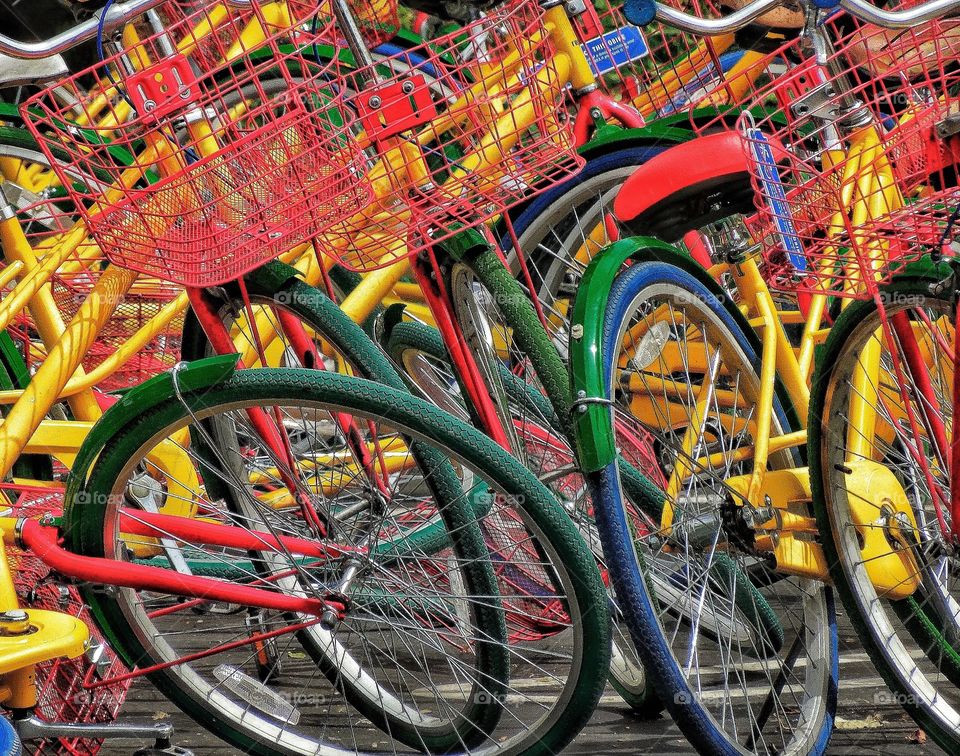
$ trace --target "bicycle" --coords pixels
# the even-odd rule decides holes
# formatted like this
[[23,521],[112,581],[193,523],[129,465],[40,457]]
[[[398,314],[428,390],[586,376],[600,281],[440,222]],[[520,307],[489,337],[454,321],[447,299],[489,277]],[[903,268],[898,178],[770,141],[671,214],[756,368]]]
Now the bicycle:
[[[701,148],[727,141],[732,154],[714,169],[721,179],[683,186],[683,178],[616,201],[629,228],[664,231],[667,239],[682,240],[727,288],[720,287],[694,260],[651,238],[617,243],[588,270],[573,322],[585,331],[571,342],[576,388],[591,402],[613,401],[618,411],[585,403],[578,421],[582,448],[598,449],[588,434],[600,432],[607,441],[589,462],[597,495],[608,494],[598,523],[606,545],[633,544],[614,552],[623,559],[611,568],[618,590],[631,590],[637,602],[634,631],[658,639],[650,660],[663,684],[658,691],[692,742],[701,750],[795,748],[801,752],[825,747],[836,688],[836,641],[830,596],[821,586],[834,571],[814,535],[830,533],[820,509],[816,519],[803,454],[808,377],[816,341],[821,338],[827,296],[839,287],[803,285],[803,276],[849,282],[862,279],[854,260],[838,257],[837,223],[856,237],[858,225],[883,203],[825,190],[816,195],[781,179],[817,181],[836,176],[834,186],[857,185],[865,198],[893,192],[903,174],[892,175],[869,119],[858,121],[859,130],[843,131],[842,115],[883,111],[882,96],[910,89],[856,74],[844,60],[843,41],[835,56],[813,10],[805,30],[825,57],[798,64],[768,91],[782,94],[780,109],[744,126],[746,133],[704,138]],[[806,620],[781,623],[795,637],[791,645],[759,634],[720,657],[730,679],[737,680],[756,657],[775,659],[766,701],[753,709],[746,689],[726,684],[715,690],[698,660],[718,648],[717,636],[687,628],[658,598],[645,573],[674,571],[677,554],[687,554],[684,582],[691,601],[718,578],[709,568],[719,548],[737,561],[768,597],[782,595],[775,607],[789,617],[791,582],[804,586]],[[657,539],[632,539],[622,521],[612,456],[618,431],[636,422],[659,437],[670,478]],[[809,293],[799,349],[790,341],[770,289]],[[774,4],[754,3],[725,20],[683,18],[668,9],[656,11],[692,31],[707,33],[730,29]],[[903,24],[947,11],[947,4],[891,14],[848,2],[845,9],[878,25]],[[891,482],[875,467],[864,466],[861,479],[846,482],[865,501]],[[818,155],[813,146],[819,137],[829,143],[832,173],[809,162],[796,172],[797,155]],[[794,720],[776,699],[792,689],[807,705]],[[755,200],[759,220],[721,219],[745,200]],[[926,82],[934,93],[950,89],[943,67],[935,62]],[[640,171],[637,187],[667,168],[669,160]],[[892,590],[902,572],[893,572],[877,583],[877,590]],[[932,733],[948,750],[955,741],[948,727]],[[951,164],[943,157],[926,165],[934,178]],[[748,195],[723,190],[752,179],[755,191]],[[870,549],[880,565],[890,548],[873,541]],[[790,286],[776,285],[779,270],[793,270]],[[689,218],[668,215],[684,203],[693,210]],[[913,164],[913,187],[930,178]],[[766,253],[763,270],[757,265],[755,238]],[[679,147],[674,169],[695,150]],[[932,132],[932,122],[917,123],[913,134]],[[777,138],[791,137],[794,150],[783,150]],[[732,607],[738,591],[732,583],[726,590]],[[936,657],[945,645],[922,647]],[[623,261],[639,261],[618,276]],[[922,108],[907,106],[904,121]],[[596,321],[597,309],[606,312],[602,327]],[[717,206],[699,199],[720,196]]]
[[[551,717],[549,714],[545,717],[541,717],[541,723],[540,727],[533,726],[532,730],[536,735],[538,739],[542,738],[549,742],[553,738],[560,740],[569,736],[570,727],[568,722],[557,721],[557,718]],[[592,690],[597,686],[585,678],[582,681],[579,677],[575,677],[575,673],[571,676],[576,679],[568,679],[568,692],[573,691],[579,692],[576,694],[572,695],[573,700],[579,700],[582,704],[584,695],[588,698],[593,695]],[[516,735],[512,740],[508,740],[507,744],[503,746],[507,748],[513,747],[523,748],[522,743],[525,742],[531,742],[530,739],[534,737],[529,733],[523,732]],[[168,540],[173,536],[169,535],[165,537],[161,535],[160,540],[161,547],[160,551],[167,554],[167,558],[174,562],[176,561],[174,555],[178,550],[165,543],[165,539]],[[604,633],[601,628],[600,637],[600,645],[596,646],[589,642],[585,647],[581,643],[579,648],[583,649],[587,656],[592,655],[594,648],[602,654],[603,642],[603,637]],[[459,730],[451,735],[451,731],[448,727],[444,732],[436,736],[441,738],[446,737],[446,738],[453,737],[457,738],[464,737],[463,733]],[[490,702],[485,702],[490,705],[481,706],[478,711],[491,712],[487,715],[492,717],[492,712],[499,708],[499,704],[490,704]],[[422,743],[423,732],[418,731],[416,727],[413,728],[415,734],[410,734],[410,729],[408,726],[405,731],[408,733],[405,737],[409,740],[415,736],[421,738],[416,742]],[[565,590],[560,590],[556,592],[559,601],[566,599]],[[51,361],[48,357],[48,361],[43,364],[38,372],[37,376],[33,377],[36,382],[40,376],[40,371]],[[149,497],[148,497],[141,502],[140,501],[142,507],[149,507]],[[240,675],[233,676],[232,674],[231,679],[236,679],[239,685],[245,678],[238,676]],[[349,688],[351,684],[349,680],[340,680],[340,684]],[[386,720],[393,722],[397,731],[403,731],[388,715]],[[566,574],[566,570],[553,566],[554,573],[558,569],[560,569],[559,575]],[[358,700],[357,698],[360,694],[356,692],[358,690],[354,684],[353,691],[354,698]],[[577,664],[584,660],[580,655],[574,660],[574,664]],[[252,410],[251,409],[250,415],[255,418],[261,414]],[[574,633],[575,637],[579,635],[579,628],[575,628]],[[248,643],[255,643],[257,639],[255,637],[248,641]],[[191,517],[190,519],[192,527],[196,526],[196,524]],[[157,517],[169,517],[165,514],[157,514]],[[528,569],[535,571],[539,568],[532,566]],[[497,514],[495,510],[491,517],[496,519]],[[479,736],[474,733],[470,735],[471,739]],[[133,564],[132,567],[140,567],[144,565]],[[476,702],[468,702],[464,704],[469,706]],[[330,674],[334,674],[336,670],[328,670]],[[452,515],[457,509],[453,508],[450,511]],[[275,497],[282,501],[284,497],[280,496]],[[191,465],[184,469],[191,469],[195,466]],[[215,590],[210,596],[216,596],[217,594]],[[381,712],[378,716],[382,719],[384,715]],[[145,517],[146,515],[140,513],[138,517]],[[478,724],[476,728],[478,730],[483,728]],[[519,661],[520,657],[514,655],[514,658]],[[160,449],[166,448],[165,445],[161,444]],[[223,591],[223,586],[221,585],[218,590]],[[281,467],[280,473],[283,478],[283,471]],[[269,442],[270,435],[268,431],[267,438]],[[469,720],[471,719],[468,715],[464,720]],[[197,576],[192,576],[202,580],[204,579]],[[169,583],[167,583],[167,590],[169,590]],[[592,620],[587,623],[592,625]],[[146,512],[149,513],[149,509],[145,509]],[[489,724],[492,720],[486,720]],[[168,467],[165,469],[169,470],[172,468]],[[565,732],[569,733],[566,735],[562,734]],[[258,423],[254,423],[255,428]],[[270,448],[268,443],[266,448]],[[358,451],[363,451],[361,447]],[[211,463],[206,463],[208,467]],[[352,425],[348,425],[348,427],[353,427]],[[165,144],[161,145],[166,148]],[[281,455],[279,458],[284,459]],[[67,331],[69,334],[69,326]],[[262,429],[262,421],[260,424]],[[365,464],[369,465],[369,461]],[[176,568],[173,572],[177,572]],[[374,707],[374,711],[376,711],[376,707]],[[84,308],[81,305],[81,310]],[[269,427],[266,428],[269,431]],[[68,507],[68,512],[70,511]],[[221,593],[220,595],[225,595]],[[578,694],[580,698],[578,699]],[[491,697],[496,698],[496,696]]]

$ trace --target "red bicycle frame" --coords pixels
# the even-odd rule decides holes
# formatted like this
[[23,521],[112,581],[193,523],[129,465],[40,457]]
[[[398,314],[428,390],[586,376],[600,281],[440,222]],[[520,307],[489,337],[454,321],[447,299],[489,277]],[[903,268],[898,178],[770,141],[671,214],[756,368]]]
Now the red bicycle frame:
[[[923,471],[923,476],[933,498],[934,510],[942,533],[956,541],[960,540],[960,499],[956,485],[960,476],[960,446],[957,442],[957,432],[954,428],[954,444],[948,442],[945,424],[941,418],[940,407],[930,376],[929,368],[925,363],[907,312],[899,312],[887,317],[883,303],[879,302],[878,307],[895,377],[914,440],[922,438],[922,430],[926,430],[939,463],[949,471],[950,486],[949,501],[944,501],[944,490],[934,479],[923,451],[914,444],[909,444],[909,452]],[[956,407],[960,398],[960,385],[957,370],[960,365],[960,342],[955,337],[954,352],[950,355],[954,371],[951,402]],[[907,375],[920,399],[919,418],[908,395]],[[947,523],[942,510],[946,505],[951,515],[951,524]],[[904,360],[898,359],[898,344]]]
[[[87,582],[154,591],[200,599],[211,602],[233,603],[285,612],[294,612],[319,617],[332,609],[341,614],[345,608],[341,601],[293,596],[234,582],[186,574],[162,568],[110,559],[77,555],[60,547],[57,529],[26,518],[17,521],[16,527],[3,530],[21,548],[29,549],[50,567],[68,577]],[[190,519],[134,510],[123,510],[120,517],[121,529],[125,532],[153,538],[175,537],[214,546],[228,547],[248,551],[280,551],[321,561],[366,552],[359,547],[334,545]]]

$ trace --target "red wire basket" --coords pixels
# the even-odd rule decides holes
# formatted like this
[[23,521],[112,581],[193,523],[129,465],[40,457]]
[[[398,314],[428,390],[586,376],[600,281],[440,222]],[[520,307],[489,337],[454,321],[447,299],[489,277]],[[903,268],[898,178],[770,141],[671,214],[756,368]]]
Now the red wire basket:
[[[178,286],[152,278],[139,278],[118,304],[114,317],[106,324],[97,341],[83,358],[82,367],[89,372],[113,355],[116,349],[150,322],[153,334],[128,361],[118,367],[95,385],[104,392],[128,388],[172,367],[179,358],[184,306],[174,313],[173,301],[183,290]],[[42,259],[58,248],[75,223],[76,207],[64,195],[58,177],[40,164],[21,160],[9,162],[0,168],[7,196],[15,201],[22,230],[38,258]],[[81,244],[60,266],[51,279],[51,290],[56,307],[65,323],[72,319],[105,268],[107,261],[96,244],[88,240]],[[29,310],[24,310],[8,330],[21,347],[27,367],[32,369],[45,356],[40,336]],[[14,284],[10,283],[0,294],[5,295]],[[165,323],[155,320],[162,312]]]
[[[101,332],[82,362],[83,368],[89,373],[114,354],[118,348],[144,327],[153,323],[177,297],[182,289],[157,279],[140,278],[118,304],[114,313]],[[113,391],[130,388],[171,368],[180,359],[183,319],[185,306],[165,323],[153,337],[127,361],[95,384],[102,391]],[[58,274],[53,281],[54,298],[65,321],[69,321],[86,298],[99,277],[100,272],[95,270],[70,275]]]
[[[259,12],[273,30],[280,31],[291,29],[296,37],[296,26],[303,32],[303,40],[310,44],[319,32],[332,33],[333,15],[327,0],[287,0],[273,3],[266,8],[261,0]],[[401,27],[397,0],[346,0],[366,44],[370,47],[375,47],[395,37]],[[210,12],[210,0],[177,0],[165,4],[160,11],[168,25],[194,17],[205,8]],[[236,40],[233,29],[238,19],[245,22],[253,18],[256,12],[253,7],[228,9],[233,23],[220,26],[216,32],[228,47]],[[228,7],[221,3],[218,13],[226,13]],[[215,65],[219,60],[213,59],[209,62]]]
[[359,180],[372,184],[376,199],[359,214],[328,229],[323,238],[324,250],[350,269],[365,271],[385,266],[452,236],[464,227],[480,225],[575,173],[584,164],[575,151],[571,126],[562,114],[563,80],[555,52],[547,36],[540,8],[532,2],[501,7],[456,31],[357,71],[343,71],[346,89],[358,92],[351,100],[370,160]]
[[[960,26],[955,22],[937,22],[908,31],[892,32],[861,24],[835,35],[837,52],[831,62],[832,73],[810,61],[792,66],[770,87],[778,105],[756,120],[745,117],[742,124],[743,142],[752,170],[757,214],[746,222],[765,260],[765,276],[771,288],[789,292],[822,293],[846,297],[873,296],[877,286],[926,253],[950,251],[954,224],[951,220],[960,200],[957,183],[960,160]],[[855,101],[844,104],[839,76],[850,82]],[[866,125],[838,130],[835,124]],[[824,122],[825,113],[835,120]]]
[[[335,221],[355,214],[368,199],[369,186],[356,179],[364,158],[354,141],[344,136],[350,126],[340,90],[326,83],[334,65],[315,54],[313,44],[332,39],[330,25],[314,20],[315,6],[286,3],[291,12],[280,18],[268,17],[255,2],[252,14],[224,18],[226,5],[210,5],[138,41],[130,27],[124,35],[124,51],[58,85],[79,91],[91,81],[115,83],[106,110],[81,114],[82,129],[70,124],[78,114],[51,91],[42,92],[23,105],[22,112],[42,148],[55,163],[62,182],[107,258],[119,265],[185,286],[210,286],[234,279],[319,233]],[[252,29],[262,32],[244,46]],[[199,34],[214,25],[219,33]]]
[[[623,15],[622,4],[599,0],[589,0],[574,22],[582,48],[602,90],[612,97],[635,108],[647,121],[688,113],[694,116],[695,125],[716,121],[718,114],[744,101],[769,78],[767,72],[781,46],[787,42],[783,35],[771,30],[765,39],[759,34],[751,50],[744,49],[732,34],[715,37],[703,37],[689,34],[655,22],[642,29],[630,23]],[[709,3],[667,0],[666,4],[701,17],[718,17],[729,11],[719,10]]]
[[[397,0],[347,0],[347,4],[368,48],[373,48],[394,38],[401,28]],[[328,25],[333,22],[332,11],[327,9],[325,2],[318,10],[318,3],[307,0],[298,0],[295,4],[295,12],[302,15],[315,14],[318,23]],[[311,20],[306,29],[312,29],[315,22]],[[339,46],[345,46],[341,39]],[[293,0],[287,0],[288,4]]]
[[[37,665],[35,670],[38,701],[35,713],[43,721],[77,723],[108,723],[115,720],[126,698],[131,681],[111,682],[111,678],[117,678],[128,670],[96,628],[91,615],[75,587],[60,581],[42,561],[28,553],[10,548],[8,555],[18,595],[24,607],[67,613],[82,619],[90,630],[90,644],[88,653],[75,659],[54,659]],[[24,752],[37,756],[44,755],[94,756],[101,748],[102,740],[96,738],[62,737],[24,743]],[[25,489],[21,488],[13,513],[17,517],[37,518],[46,514],[58,515],[62,505],[62,491],[52,492],[46,489]]]

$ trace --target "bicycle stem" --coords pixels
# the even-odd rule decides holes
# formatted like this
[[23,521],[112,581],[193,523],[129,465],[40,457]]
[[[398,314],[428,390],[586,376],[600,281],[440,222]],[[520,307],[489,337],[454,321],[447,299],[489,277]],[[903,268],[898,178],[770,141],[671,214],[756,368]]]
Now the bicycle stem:
[[335,20],[343,35],[348,47],[353,55],[358,68],[370,70],[369,83],[378,84],[380,80],[373,67],[374,61],[364,41],[358,25],[346,0],[332,0],[332,7]]

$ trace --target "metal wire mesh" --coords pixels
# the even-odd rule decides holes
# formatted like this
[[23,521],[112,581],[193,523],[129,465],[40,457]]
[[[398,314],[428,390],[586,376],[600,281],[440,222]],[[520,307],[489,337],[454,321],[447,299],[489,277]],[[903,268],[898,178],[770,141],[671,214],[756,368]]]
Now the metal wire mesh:
[[[111,356],[140,330],[162,315],[162,311],[176,299],[181,290],[171,284],[154,279],[139,279],[118,304],[114,313],[83,360],[82,366],[89,373]],[[152,338],[129,359],[96,384],[100,390],[109,391],[129,388],[171,368],[180,359],[182,331],[185,307],[180,312],[168,319],[156,335]],[[99,275],[99,271],[88,271],[70,275],[57,275],[53,282],[54,298],[64,319],[69,321],[89,294]]]
[[346,88],[357,93],[350,101],[362,130],[358,138],[369,146],[365,175],[374,187],[376,200],[355,217],[329,228],[323,239],[325,250],[352,269],[367,270],[384,266],[448,237],[465,227],[479,225],[576,172],[583,163],[575,152],[570,125],[563,120],[560,107],[565,77],[544,26],[540,7],[524,2],[500,8],[456,31],[399,54],[378,61],[371,68],[343,72]]
[[[207,286],[233,279],[318,233],[333,221],[354,214],[367,200],[367,184],[356,180],[362,157],[353,140],[346,137],[349,113],[342,105],[342,91],[326,84],[332,63],[314,54],[313,44],[335,38],[329,28],[306,17],[267,18],[255,3],[252,15],[222,18],[226,5],[208,6],[141,40],[128,28],[122,51],[59,85],[85,94],[81,102],[91,102],[83,87],[91,81],[117,83],[97,99],[97,113],[83,112],[78,129],[76,110],[50,91],[40,93],[25,105],[22,112],[105,255],[119,265],[184,285]],[[78,184],[72,178],[78,173],[85,179]]]
[[[125,700],[130,682],[109,682],[127,670],[99,632],[88,609],[74,586],[61,582],[40,559],[26,552],[10,548],[7,553],[17,592],[23,606],[65,613],[81,618],[90,629],[91,639],[88,653],[75,659],[56,659],[36,665],[36,683],[39,700],[35,713],[40,719],[51,722],[88,723],[107,723],[115,720]],[[25,743],[25,753],[47,756],[57,755],[92,756],[98,752],[102,744],[101,739],[64,737]],[[62,492],[43,489],[21,489],[12,514],[18,517],[37,518],[47,514],[58,515],[62,504]]]
[[[137,281],[119,304],[113,318],[106,324],[98,340],[84,357],[82,367],[89,372],[115,353],[116,349],[149,324],[153,334],[134,350],[130,350],[132,356],[95,383],[98,388],[107,391],[131,387],[171,367],[178,360],[184,309],[171,304],[181,291],[177,286],[154,279],[142,278]],[[56,251],[68,236],[76,218],[75,206],[67,198],[56,174],[43,166],[26,160],[6,159],[0,165],[0,173],[4,177],[6,195],[16,206],[22,229],[39,263]],[[88,295],[107,263],[100,249],[89,240],[78,245],[49,280],[53,301],[64,323],[69,322]],[[24,309],[7,330],[20,343],[28,369],[37,365],[45,356],[41,336],[29,309]],[[163,322],[155,321],[165,307],[179,310],[163,314]],[[0,293],[7,296],[15,281]]]
[[833,28],[837,46],[827,65],[786,59],[787,69],[770,87],[765,105],[774,97],[777,105],[743,121],[744,145],[752,170],[757,212],[748,224],[764,255],[769,284],[776,289],[854,297],[867,295],[909,263],[932,251],[952,253],[950,219],[958,203],[957,168],[960,163],[960,109],[958,105],[960,29],[955,22],[940,22],[896,33],[861,24]]
[[[696,125],[715,120],[718,114],[741,102],[766,81],[769,64],[777,58],[770,53],[786,42],[782,34],[772,30],[760,30],[754,39],[738,38],[733,34],[707,38],[695,36],[658,23],[640,29],[625,19],[621,4],[600,0],[592,0],[575,19],[575,25],[582,47],[603,91],[616,99],[633,106],[646,120],[692,114]],[[702,17],[715,17],[723,14],[713,4],[694,0],[670,0],[666,4]]]

